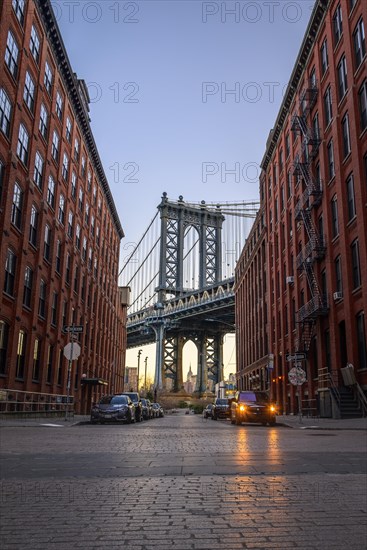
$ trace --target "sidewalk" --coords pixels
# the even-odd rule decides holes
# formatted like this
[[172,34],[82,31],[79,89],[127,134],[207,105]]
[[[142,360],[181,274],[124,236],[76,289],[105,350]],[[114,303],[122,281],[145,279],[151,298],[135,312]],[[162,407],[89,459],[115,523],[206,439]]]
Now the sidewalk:
[[68,421],[63,417],[57,417],[53,416],[51,417],[29,418],[8,418],[0,417],[0,427],[32,427],[36,426],[41,427],[68,427],[76,425],[82,422],[89,422],[90,418],[90,415],[75,415],[69,417]]
[[337,430],[367,430],[367,418],[334,419],[330,418],[308,417],[303,416],[301,418],[297,415],[284,415],[280,416],[277,416],[277,423],[290,428],[301,429]]

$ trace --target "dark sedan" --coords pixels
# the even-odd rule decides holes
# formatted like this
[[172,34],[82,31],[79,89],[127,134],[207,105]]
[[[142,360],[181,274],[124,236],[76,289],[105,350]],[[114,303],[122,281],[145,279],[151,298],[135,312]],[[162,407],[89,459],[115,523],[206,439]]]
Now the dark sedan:
[[100,403],[92,405],[91,414],[91,424],[110,422],[123,422],[128,423],[135,422],[135,408],[130,398],[125,395],[109,395],[101,398]]
[[164,416],[164,412],[162,407],[161,407],[159,403],[152,403],[152,407],[154,416],[157,417],[162,417]]
[[215,401],[212,414],[212,418],[213,420],[217,420],[219,418],[229,418],[230,416],[230,411],[229,402],[227,398],[217,398]]

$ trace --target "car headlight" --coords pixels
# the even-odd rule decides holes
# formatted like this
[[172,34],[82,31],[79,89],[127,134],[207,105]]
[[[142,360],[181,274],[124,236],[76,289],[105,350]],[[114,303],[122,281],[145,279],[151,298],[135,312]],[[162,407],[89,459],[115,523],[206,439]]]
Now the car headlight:
[[239,410],[243,412],[243,410],[244,412],[246,408],[245,405],[240,405]]
[[276,412],[276,407],[273,405],[270,406],[270,411],[272,412]]

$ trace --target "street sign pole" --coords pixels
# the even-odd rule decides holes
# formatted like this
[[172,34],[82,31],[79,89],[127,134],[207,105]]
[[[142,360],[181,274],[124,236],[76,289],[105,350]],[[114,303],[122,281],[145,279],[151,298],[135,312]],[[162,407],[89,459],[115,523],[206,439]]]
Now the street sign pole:
[[65,421],[69,420],[68,419],[69,413],[69,408],[70,386],[71,381],[72,359],[73,355],[74,337],[74,322],[70,333],[71,337],[71,349],[70,356],[68,364],[68,368],[67,387],[67,400],[65,412]]

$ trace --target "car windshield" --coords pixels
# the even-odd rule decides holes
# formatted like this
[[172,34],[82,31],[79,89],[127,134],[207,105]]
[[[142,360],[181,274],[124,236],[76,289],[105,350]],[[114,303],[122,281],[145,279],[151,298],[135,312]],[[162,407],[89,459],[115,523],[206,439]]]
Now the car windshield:
[[227,405],[228,403],[228,399],[217,399],[216,402],[217,405]]
[[130,399],[134,402],[138,402],[139,400],[139,399],[136,393],[127,393],[123,395],[130,397]]
[[126,396],[122,395],[119,395],[115,396],[106,396],[102,398],[101,397],[100,404],[106,405],[109,404],[113,405],[126,404],[128,403],[128,399]]
[[242,402],[261,402],[268,401],[268,397],[266,393],[260,392],[241,392],[239,395],[239,401]]

